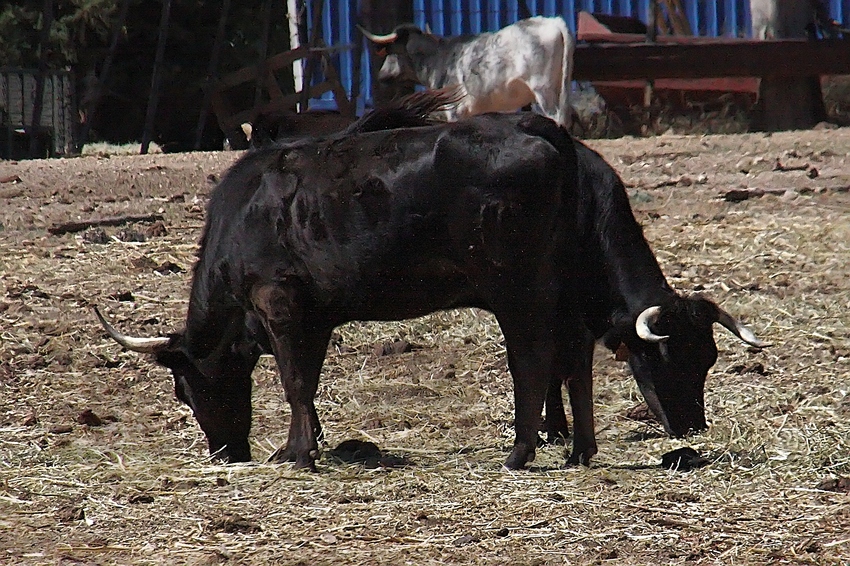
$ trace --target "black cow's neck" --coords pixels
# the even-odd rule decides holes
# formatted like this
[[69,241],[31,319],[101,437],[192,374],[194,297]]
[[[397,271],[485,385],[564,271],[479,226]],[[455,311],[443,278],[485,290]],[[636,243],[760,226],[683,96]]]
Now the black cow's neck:
[[596,153],[577,143],[577,151],[584,154],[579,159],[579,172],[580,194],[579,209],[584,255],[578,261],[592,265],[589,281],[585,284],[588,294],[589,316],[597,323],[592,325],[600,328],[619,315],[636,315],[649,306],[659,304],[673,294],[632,212],[624,186],[615,171]]

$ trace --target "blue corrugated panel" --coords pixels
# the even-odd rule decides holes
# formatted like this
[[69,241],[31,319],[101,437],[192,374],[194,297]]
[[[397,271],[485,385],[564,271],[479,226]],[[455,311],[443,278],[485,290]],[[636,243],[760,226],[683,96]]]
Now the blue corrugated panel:
[[[415,24],[424,29],[426,23],[436,35],[457,35],[497,30],[516,21],[519,16],[519,0],[411,0]],[[714,36],[748,37],[751,33],[749,0],[683,0],[683,6],[695,35]],[[635,17],[647,23],[649,11],[649,0],[525,0],[525,4],[533,15],[562,16],[573,33],[576,25],[576,11],[583,11]],[[354,31],[360,9],[360,0],[324,0],[322,32],[325,40],[329,45],[350,45],[359,34]],[[334,54],[332,60],[339,70],[340,79],[347,92],[351,92],[354,79],[353,50],[349,49]],[[359,112],[371,105],[371,95],[368,47],[365,42],[361,62],[360,95],[357,106]],[[829,11],[832,18],[847,25],[850,18],[850,0],[829,0]],[[327,93],[320,99],[311,99],[311,107],[335,108],[331,93]],[[314,84],[321,82],[323,77],[314,77]],[[307,1],[309,22],[309,10],[311,2]]]

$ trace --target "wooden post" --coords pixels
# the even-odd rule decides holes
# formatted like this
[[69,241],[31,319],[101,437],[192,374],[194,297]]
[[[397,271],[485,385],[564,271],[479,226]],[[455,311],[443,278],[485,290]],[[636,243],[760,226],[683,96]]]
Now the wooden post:
[[262,7],[261,23],[262,27],[260,41],[260,49],[259,60],[257,64],[257,73],[255,87],[254,108],[258,108],[262,101],[262,96],[267,76],[266,60],[268,57],[268,42],[269,36],[272,0],[265,0]]
[[358,107],[358,102],[361,92],[362,58],[364,43],[364,38],[359,28],[355,27],[353,31],[353,38],[354,46],[352,50],[352,81],[350,97],[352,115],[356,115]]
[[[287,8],[287,15],[290,40],[290,49],[295,50],[301,46],[301,23],[303,19],[304,5],[302,0],[286,0]],[[304,66],[302,60],[298,59],[292,63],[293,83],[294,92],[301,92],[304,87]],[[298,110],[300,113],[300,104]]]
[[649,13],[647,16],[647,32],[646,36],[648,44],[656,42],[657,30],[658,4],[658,0],[649,0]]
[[147,154],[152,135],[156,111],[158,102],[162,70],[162,65],[168,32],[168,27],[170,16],[171,0],[163,0],[157,47],[152,75],[151,90],[150,90],[143,136],[140,150],[140,154]]
[[[658,0],[649,0],[649,9],[646,39],[648,43],[655,43],[657,35]],[[654,89],[654,81],[650,79],[646,81],[644,88],[643,105],[646,109],[651,106]]]
[[[319,46],[321,39],[321,28],[322,20],[323,0],[313,0],[312,7],[312,15],[308,47],[314,49]],[[304,85],[300,102],[300,112],[306,112],[309,108],[309,92],[315,70],[315,65],[318,55],[311,51],[308,55],[304,78]]]
[[222,8],[219,20],[216,34],[208,67],[203,89],[203,96],[195,138],[194,145],[195,150],[201,149],[201,143],[211,102],[213,90],[218,76],[218,68],[220,55],[226,29],[226,25],[229,12],[230,0],[223,0]]

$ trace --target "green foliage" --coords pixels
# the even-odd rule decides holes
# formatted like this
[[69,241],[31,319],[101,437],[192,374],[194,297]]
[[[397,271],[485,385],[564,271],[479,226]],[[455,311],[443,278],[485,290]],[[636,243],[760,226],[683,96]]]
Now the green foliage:
[[[117,0],[72,0],[54,2],[54,18],[50,30],[50,39],[46,49],[49,68],[64,68],[77,63],[90,60],[108,42],[113,16],[117,8]],[[43,2],[39,0],[21,0],[13,5],[8,4],[0,10],[0,60],[4,66],[37,67],[41,54],[39,36],[43,23]]]
[[[91,108],[93,87],[100,80],[122,0],[53,0],[54,19],[51,24],[46,57],[48,69],[70,69],[75,77],[75,87],[81,111],[92,116],[92,136],[115,142],[139,139],[148,102],[163,0],[130,0],[128,13],[109,73],[103,82],[96,112]],[[162,83],[155,127],[157,136],[170,140],[193,136],[209,62],[224,0],[172,0],[165,55],[162,67]],[[41,55],[40,37],[44,0],[16,0],[0,3],[0,66],[38,68]],[[263,0],[231,0],[218,71],[221,75],[258,62],[261,53]],[[286,1],[274,0],[271,5],[267,55],[273,55],[289,48]],[[253,85],[249,84],[245,96],[253,97]],[[293,87],[282,83],[284,91]]]
[[38,46],[38,34],[37,27],[40,17],[37,9],[33,9],[35,2],[26,2],[25,6],[8,4],[0,12],[0,60],[5,65],[14,66],[33,65],[33,56]]

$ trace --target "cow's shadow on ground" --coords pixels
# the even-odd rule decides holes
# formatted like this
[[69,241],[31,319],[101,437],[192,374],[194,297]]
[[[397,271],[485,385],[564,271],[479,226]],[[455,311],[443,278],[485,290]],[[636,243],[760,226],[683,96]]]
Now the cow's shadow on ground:
[[404,455],[400,456],[381,450],[377,445],[371,442],[352,439],[341,442],[336,448],[324,452],[323,458],[328,464],[361,465],[367,469],[390,468],[397,468],[411,466],[412,462]]
[[[407,467],[416,465],[404,455],[399,456],[382,450],[373,442],[351,439],[342,442],[335,448],[325,451],[322,458],[327,465],[359,465],[366,469],[390,469]],[[590,467],[616,470],[647,470],[663,468],[685,471],[706,465],[711,461],[701,456],[691,448],[685,447],[667,453],[662,456],[662,464],[644,464],[640,463],[622,464],[599,464]],[[533,473],[544,473],[577,467],[573,464],[555,464],[535,465],[526,466],[526,471]],[[652,430],[636,432],[625,440],[633,441],[663,438],[665,434]],[[541,448],[563,448],[563,443],[545,443]]]

